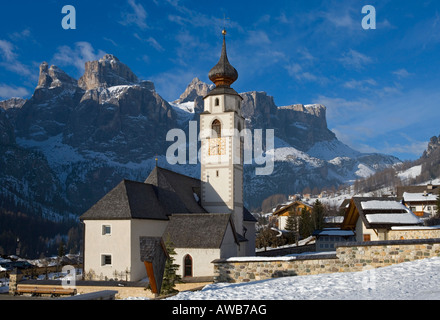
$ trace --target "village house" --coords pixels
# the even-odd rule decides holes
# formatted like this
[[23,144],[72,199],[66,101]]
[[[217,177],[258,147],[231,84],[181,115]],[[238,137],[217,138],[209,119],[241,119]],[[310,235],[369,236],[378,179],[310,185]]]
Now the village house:
[[356,241],[360,242],[386,240],[389,240],[390,234],[394,228],[405,227],[411,227],[415,228],[421,226],[423,223],[415,214],[395,198],[367,197],[353,197],[346,212],[341,228],[343,230],[350,230],[355,231]]
[[[229,86],[238,78],[238,73],[228,60],[226,51],[225,30],[220,61],[209,71],[209,77],[216,86],[204,97],[205,109],[200,116],[201,146],[201,170],[200,179],[193,178],[156,166],[144,182],[124,180],[81,216],[84,227],[84,273],[92,279],[98,280],[111,279],[121,272],[128,275],[128,281],[136,281],[148,277],[151,283],[153,278],[159,278],[157,259],[164,259],[167,254],[164,243],[171,241],[176,253],[173,257],[180,267],[178,273],[185,278],[205,278],[214,276],[213,260],[223,258],[255,255],[255,226],[256,220],[243,205],[243,140],[235,138],[234,133],[246,127],[241,111],[241,96]],[[161,281],[156,281],[159,288]]]
[[355,231],[351,230],[342,230],[339,228],[325,228],[321,230],[316,230],[311,234],[315,237],[316,251],[320,252],[331,251],[335,251],[336,249],[335,243],[339,243],[348,242],[352,242],[356,241]]
[[440,190],[440,186],[436,185],[428,184],[429,185],[415,186],[405,186],[397,188],[397,197],[402,200],[405,205],[415,214],[419,217],[423,219],[428,219],[434,217],[437,213],[437,198],[439,195]]
[[309,210],[310,213],[313,207],[299,200],[288,202],[281,205],[277,206],[275,210],[272,214],[277,220],[277,227],[281,230],[285,230],[288,219],[290,215],[294,215],[298,219],[303,211],[304,210]]

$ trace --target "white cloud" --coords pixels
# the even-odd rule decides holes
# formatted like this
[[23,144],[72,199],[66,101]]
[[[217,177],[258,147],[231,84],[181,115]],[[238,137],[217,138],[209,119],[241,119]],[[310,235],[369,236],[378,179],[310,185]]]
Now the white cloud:
[[0,40],[0,46],[1,54],[4,60],[9,61],[16,59],[16,55],[14,52],[14,47],[12,43],[8,41],[2,40]]
[[73,48],[68,46],[64,46],[58,47],[57,51],[52,59],[54,64],[60,66],[74,66],[78,70],[78,74],[82,74],[84,72],[85,64],[86,62],[91,61],[98,60],[104,56],[105,52],[101,50],[96,51],[89,42],[76,42]]
[[250,45],[266,45],[271,43],[271,41],[268,36],[266,32],[260,30],[258,31],[248,31],[248,39],[247,37],[246,43]]
[[32,73],[29,67],[24,65],[18,60],[18,56],[15,52],[15,46],[11,42],[4,40],[0,40],[0,56],[2,57],[2,61],[0,62],[0,66],[1,66],[8,70],[20,75],[25,76],[32,76]]
[[13,87],[8,85],[2,84],[0,84],[0,97],[7,99],[14,97],[19,97],[21,98],[29,95],[30,93],[26,88],[20,87]]
[[132,10],[132,12],[122,12],[122,19],[119,23],[126,26],[127,25],[135,25],[144,30],[148,28],[146,21],[148,15],[146,11],[142,5],[141,4],[137,4],[135,0],[128,0],[128,3]]
[[359,80],[353,80],[347,81],[342,85],[346,88],[350,89],[354,89],[364,91],[370,90],[372,86],[376,86],[378,85],[376,81],[375,80],[370,78],[371,79]]
[[344,65],[347,68],[352,68],[356,70],[360,70],[362,69],[367,65],[372,63],[373,59],[355,50],[351,49],[348,52],[344,53],[342,58],[339,59]]
[[407,71],[407,70],[403,68],[398,70],[397,70],[393,72],[392,73],[398,77],[400,79],[410,77],[412,74]]
[[12,40],[26,40],[31,36],[31,32],[29,28],[27,28],[20,32],[15,32],[11,34],[9,34],[9,38]]
[[147,38],[142,38],[137,32],[136,34],[135,32],[134,37],[143,42],[145,42],[152,46],[154,48],[158,51],[161,52],[165,51],[165,50],[156,39],[150,36]]
[[303,67],[299,64],[297,63],[293,63],[291,64],[286,64],[285,68],[290,76],[293,77],[298,81],[303,82],[303,81],[308,82],[316,82],[322,84],[328,83],[328,79],[326,77],[313,73],[309,71],[305,71]]

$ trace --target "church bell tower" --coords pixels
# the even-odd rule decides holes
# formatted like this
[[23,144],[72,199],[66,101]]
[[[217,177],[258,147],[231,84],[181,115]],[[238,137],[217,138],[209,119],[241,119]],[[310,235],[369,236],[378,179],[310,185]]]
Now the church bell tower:
[[238,71],[229,63],[226,50],[226,31],[223,29],[223,43],[220,60],[209,72],[209,79],[215,84],[215,88],[204,97],[204,111],[200,116],[201,160],[201,175],[202,187],[201,198],[202,206],[211,213],[231,213],[237,233],[244,235],[243,224],[243,139],[240,135],[241,130],[244,129],[245,121],[242,115],[241,108],[242,98],[231,86],[238,78]]

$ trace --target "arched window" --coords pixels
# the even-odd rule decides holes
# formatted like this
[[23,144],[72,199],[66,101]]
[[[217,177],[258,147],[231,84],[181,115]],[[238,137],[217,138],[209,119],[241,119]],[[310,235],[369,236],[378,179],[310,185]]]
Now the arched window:
[[184,257],[184,277],[192,277],[192,271],[193,263],[192,258],[189,254]]
[[220,103],[219,98],[216,98],[215,101],[215,106],[219,106]]
[[221,136],[221,125],[220,121],[216,119],[216,120],[213,121],[212,126],[212,130],[217,134],[217,138],[220,138]]

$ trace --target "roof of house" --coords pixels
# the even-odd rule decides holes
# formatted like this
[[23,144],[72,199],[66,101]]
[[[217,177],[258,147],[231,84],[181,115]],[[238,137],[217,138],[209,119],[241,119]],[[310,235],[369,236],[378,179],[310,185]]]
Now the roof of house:
[[439,195],[440,193],[440,186],[438,185],[432,185],[432,189],[429,189],[427,185],[422,185],[420,186],[401,186],[397,187],[397,198],[402,199],[405,192],[408,193],[424,193],[426,190],[426,193],[431,193]]
[[315,230],[312,235],[315,236],[319,237],[322,236],[341,236],[343,237],[354,236],[355,234],[353,230],[343,230],[339,228],[325,228],[321,230]]
[[344,218],[341,229],[355,229],[357,220],[361,218],[366,228],[371,229],[375,229],[382,228],[389,229],[394,226],[409,226],[420,225],[422,222],[417,216],[395,198],[379,198],[353,197]]
[[403,200],[406,202],[433,202],[437,201],[438,194],[426,193],[414,193],[404,192],[403,195]]
[[296,200],[289,203],[287,203],[277,206],[277,208],[273,213],[273,215],[279,215],[283,213],[287,210],[293,206],[302,206],[307,207],[311,209],[312,207],[312,206],[308,204],[298,200]]
[[184,214],[174,215],[170,217],[170,221],[164,233],[163,238],[172,242],[175,247],[180,248],[220,248],[222,244],[228,225],[229,224],[235,237],[235,240],[238,244],[238,239],[235,232],[231,218],[231,214],[222,214]]
[[156,191],[153,185],[127,180],[123,180],[113,189],[109,192],[86,212],[79,218],[82,220],[111,220],[134,219],[168,220],[167,215],[168,213],[166,209],[156,196]]
[[[194,214],[209,213],[200,205],[199,198],[200,200],[201,181],[160,167],[155,167],[144,182],[138,182],[127,180],[122,181],[79,218],[82,220],[113,220],[136,219],[168,220],[168,217],[173,214]],[[243,212],[243,221],[249,221],[256,222],[256,220],[248,210],[244,207]]]
[[162,168],[156,166],[145,181],[146,184],[154,185],[157,189],[157,198],[167,209],[170,214],[177,213],[205,213],[207,212],[196,199],[200,199],[201,181],[197,179],[187,176]]

